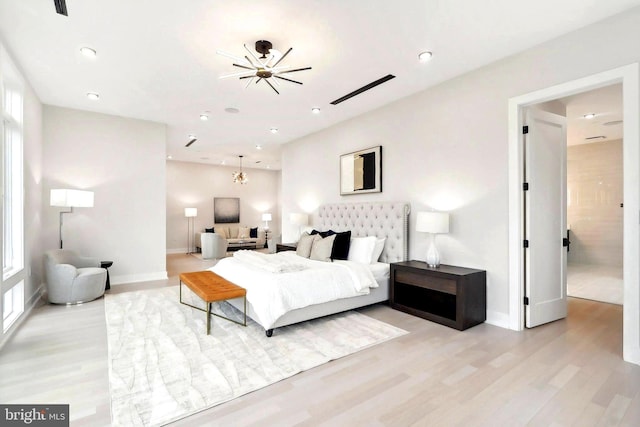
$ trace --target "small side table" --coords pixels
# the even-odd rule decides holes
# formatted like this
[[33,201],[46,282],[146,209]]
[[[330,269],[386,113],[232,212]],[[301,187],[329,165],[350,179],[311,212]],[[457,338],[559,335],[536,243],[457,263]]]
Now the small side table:
[[103,269],[107,270],[107,278],[106,283],[105,290],[109,290],[110,288],[110,281],[108,268],[112,266],[113,265],[113,261],[101,261],[101,268],[105,268]]
[[280,244],[276,244],[276,252],[289,251],[295,251],[297,246],[297,243],[282,243]]

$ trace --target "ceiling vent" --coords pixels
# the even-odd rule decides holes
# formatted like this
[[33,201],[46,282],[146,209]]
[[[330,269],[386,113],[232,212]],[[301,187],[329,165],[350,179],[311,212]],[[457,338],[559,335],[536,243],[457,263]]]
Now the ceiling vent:
[[347,100],[364,92],[373,88],[394,78],[394,75],[388,74],[388,75],[366,85],[346,95],[331,102],[332,105],[336,105]]
[[66,4],[66,0],[54,0],[55,8],[57,13],[63,15],[68,16]]

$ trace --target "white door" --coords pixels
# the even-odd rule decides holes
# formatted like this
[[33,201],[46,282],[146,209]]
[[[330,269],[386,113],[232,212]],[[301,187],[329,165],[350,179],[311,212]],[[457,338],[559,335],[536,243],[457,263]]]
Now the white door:
[[525,260],[525,327],[533,327],[566,317],[567,311],[566,286],[566,269],[567,251],[564,240],[566,236],[566,121],[565,117],[529,108],[526,112],[525,126],[527,130],[524,136],[525,146],[525,183],[529,185],[524,198]]

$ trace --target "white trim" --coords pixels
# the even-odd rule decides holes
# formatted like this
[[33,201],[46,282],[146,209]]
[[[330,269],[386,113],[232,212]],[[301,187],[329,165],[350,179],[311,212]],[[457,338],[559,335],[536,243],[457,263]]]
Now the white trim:
[[167,271],[162,271],[164,272],[159,272],[139,274],[125,275],[114,276],[110,276],[110,285],[118,285],[137,282],[153,281],[158,280],[164,280],[168,279]]
[[640,179],[640,84],[639,63],[634,63],[625,66],[509,99],[508,109],[509,143],[509,320],[509,329],[520,330],[524,329],[523,312],[522,249],[523,232],[521,220],[522,216],[522,192],[521,188],[522,152],[522,135],[520,131],[523,121],[523,107],[618,83],[623,84],[623,107],[624,129],[623,134],[624,184],[624,294],[623,357],[625,361],[640,364],[640,223],[640,192],[638,186]]
[[186,254],[190,251],[186,248],[178,248],[176,249],[168,249],[166,250],[166,254]]
[[510,329],[509,319],[509,315],[505,313],[489,310],[487,310],[486,315],[486,319],[485,323],[504,328]]
[[45,284],[41,283],[38,288],[29,299],[25,304],[25,309],[21,316],[14,323],[4,335],[0,335],[0,351],[2,351],[3,346],[8,342],[13,335],[15,333],[31,314],[32,310],[42,301],[43,303],[42,298],[46,288]]

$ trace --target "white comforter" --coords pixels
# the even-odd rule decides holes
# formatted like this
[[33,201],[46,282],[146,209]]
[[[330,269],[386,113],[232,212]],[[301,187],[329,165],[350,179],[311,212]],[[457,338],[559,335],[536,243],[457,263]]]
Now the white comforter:
[[251,304],[255,313],[254,319],[266,329],[271,329],[279,317],[291,310],[339,299],[369,294],[369,289],[378,286],[368,266],[350,261],[323,262],[311,260],[298,256],[292,250],[264,256],[275,260],[275,265],[293,265],[306,267],[297,271],[274,273],[272,268],[264,268],[260,264],[243,261],[243,256],[223,258],[210,270],[247,290],[247,299]]

